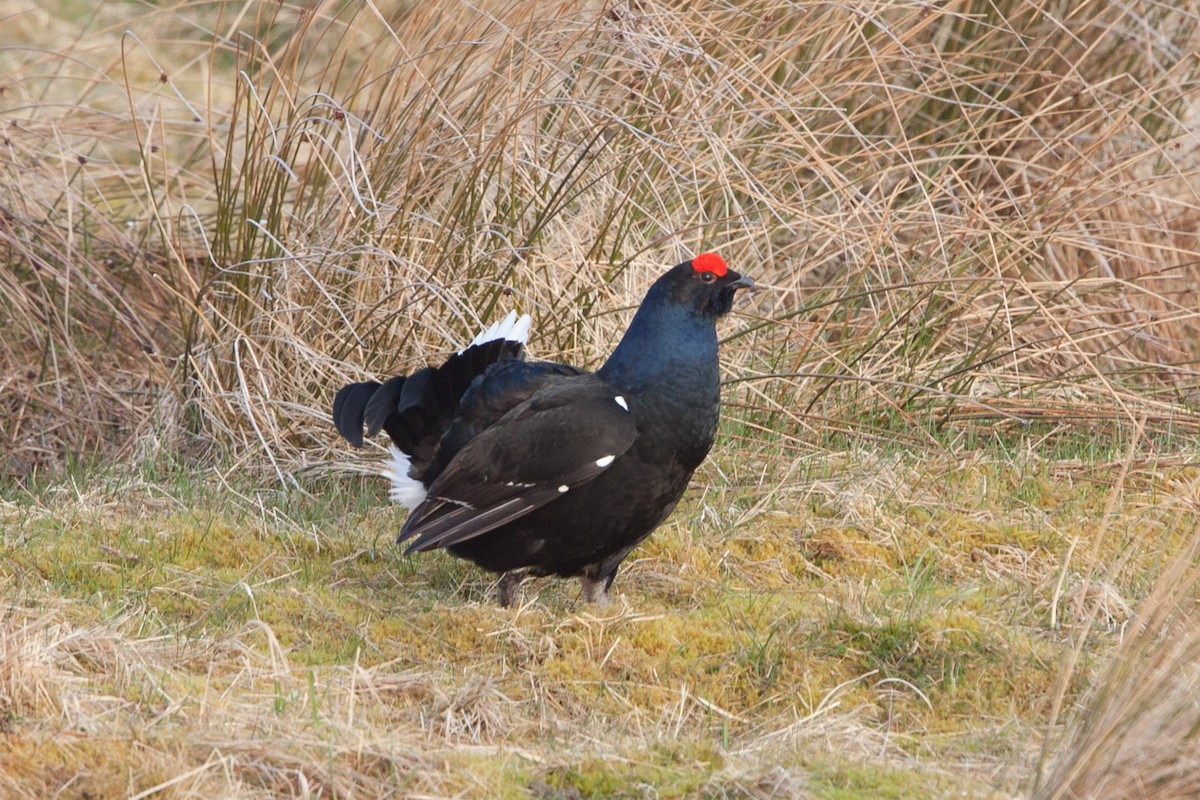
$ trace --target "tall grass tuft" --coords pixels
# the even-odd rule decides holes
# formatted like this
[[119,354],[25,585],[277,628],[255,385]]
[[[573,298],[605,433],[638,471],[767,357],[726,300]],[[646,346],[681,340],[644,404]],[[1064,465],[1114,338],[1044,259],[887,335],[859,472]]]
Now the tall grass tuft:
[[1173,556],[1142,603],[1138,614],[1079,707],[1061,741],[1053,736],[1046,742],[1059,748],[1046,775],[1039,780],[1032,796],[1038,800],[1059,800],[1063,798],[1180,798],[1200,795],[1200,746],[1196,734],[1200,727],[1200,710],[1195,699],[1200,677],[1200,623],[1195,614],[1195,597],[1200,585],[1200,566],[1195,558],[1200,550],[1200,531],[1196,531],[1182,551]]
[[1152,432],[1195,430],[1200,248],[1196,240],[1196,14],[1161,2],[879,1],[853,5],[752,0],[732,5],[620,0],[608,3],[202,3],[142,8],[113,4],[51,10],[20,0],[0,33],[0,144],[4,174],[0,186],[0,406],[5,473],[22,476],[71,456],[140,459],[174,456],[267,469],[283,481],[336,458],[326,408],[341,381],[412,367],[448,350],[511,305],[535,315],[534,352],[594,366],[612,346],[645,287],[663,267],[711,248],[770,288],[741,306],[724,351],[740,448],[763,430],[790,450],[830,433],[932,443],[925,430],[950,425],[1018,426],[1034,419],[1065,427],[1145,423]]

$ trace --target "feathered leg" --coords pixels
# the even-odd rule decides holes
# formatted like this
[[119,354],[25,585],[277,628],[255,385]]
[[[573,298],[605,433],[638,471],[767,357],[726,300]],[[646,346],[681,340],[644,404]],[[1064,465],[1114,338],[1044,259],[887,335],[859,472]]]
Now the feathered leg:
[[498,601],[501,606],[507,608],[513,605],[519,592],[519,588],[526,575],[526,570],[514,570],[502,574],[497,585],[497,591]]

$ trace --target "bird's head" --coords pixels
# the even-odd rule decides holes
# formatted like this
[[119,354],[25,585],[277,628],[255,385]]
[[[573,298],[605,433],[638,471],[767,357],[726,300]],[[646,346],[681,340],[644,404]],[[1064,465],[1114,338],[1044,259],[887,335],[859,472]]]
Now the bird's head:
[[651,291],[652,295],[659,292],[665,301],[679,304],[706,318],[715,319],[728,313],[731,309],[735,294],[738,289],[749,288],[754,285],[752,280],[728,268],[721,256],[711,251],[699,255],[674,267],[658,279]]
[[[628,391],[642,391],[655,386],[679,387],[681,378],[687,376],[693,386],[704,386],[705,397],[718,395],[716,320],[730,311],[737,290],[754,286],[751,280],[730,269],[717,253],[703,253],[670,269],[651,286],[620,343],[597,374]],[[663,384],[663,375],[674,378],[672,383]]]

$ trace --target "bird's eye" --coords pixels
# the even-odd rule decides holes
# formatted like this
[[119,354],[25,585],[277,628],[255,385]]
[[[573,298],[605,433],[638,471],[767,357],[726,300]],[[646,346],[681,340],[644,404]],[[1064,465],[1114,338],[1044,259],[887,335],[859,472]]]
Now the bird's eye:
[[711,272],[699,272],[698,274],[701,280],[706,283],[713,283],[716,279],[716,275]]

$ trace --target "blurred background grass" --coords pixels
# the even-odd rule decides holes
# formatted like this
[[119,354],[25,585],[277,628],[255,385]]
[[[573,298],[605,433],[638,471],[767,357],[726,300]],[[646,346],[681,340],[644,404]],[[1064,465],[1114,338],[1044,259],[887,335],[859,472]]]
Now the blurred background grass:
[[611,348],[646,286],[663,268],[706,248],[772,288],[739,305],[724,351],[734,451],[771,437],[784,457],[834,434],[940,447],[932,431],[989,431],[1039,421],[1049,430],[1131,426],[1138,419],[1155,435],[1196,429],[1197,288],[1195,11],[1162,3],[876,2],[853,6],[754,0],[735,4],[579,3],[241,3],[12,5],[0,35],[4,176],[0,186],[2,471],[18,478],[71,458],[138,462],[163,457],[264,467],[286,480],[338,458],[326,415],[331,393],[347,379],[407,369],[447,351],[510,305],[535,315],[534,353],[595,366]]

